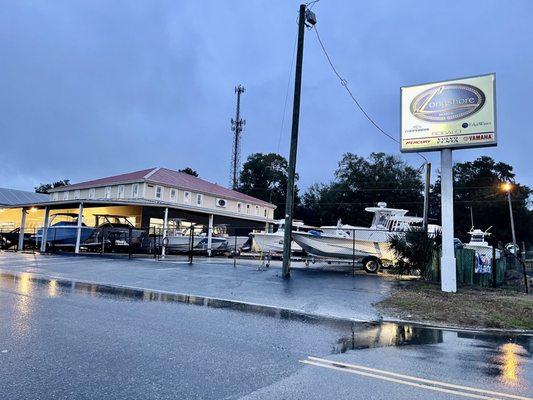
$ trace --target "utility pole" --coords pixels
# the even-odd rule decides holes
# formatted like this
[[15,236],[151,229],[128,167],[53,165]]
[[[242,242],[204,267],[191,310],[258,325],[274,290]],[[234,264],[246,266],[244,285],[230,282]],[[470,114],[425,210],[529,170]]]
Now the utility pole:
[[430,163],[426,161],[425,166],[425,189],[424,198],[423,221],[423,228],[427,234],[428,231],[428,224],[429,202],[430,187],[431,171],[431,163]]
[[298,32],[297,50],[293,109],[289,163],[288,180],[286,194],[284,237],[282,274],[283,279],[290,277],[290,264],[292,235],[292,225],[293,219],[295,178],[297,151],[301,91],[303,58],[304,37],[306,20],[311,27],[316,23],[316,19],[313,13],[308,9],[306,13],[306,4],[301,4],[299,9]]
[[232,154],[231,168],[230,177],[230,187],[235,190],[238,186],[240,167],[240,151],[241,133],[245,124],[246,124],[246,120],[240,119],[240,98],[241,94],[245,92],[245,88],[240,84],[234,88],[237,95],[237,99],[236,114],[235,119],[231,118],[231,129],[234,133],[233,137]]

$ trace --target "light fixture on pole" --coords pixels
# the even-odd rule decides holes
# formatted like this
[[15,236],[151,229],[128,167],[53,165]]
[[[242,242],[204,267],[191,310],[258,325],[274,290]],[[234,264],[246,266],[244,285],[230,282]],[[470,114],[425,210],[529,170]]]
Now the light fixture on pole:
[[501,189],[507,193],[508,202],[510,217],[513,245],[515,249],[517,245],[515,233],[514,220],[512,207],[511,196],[511,191],[513,187],[513,184],[509,182],[505,182],[501,184]]

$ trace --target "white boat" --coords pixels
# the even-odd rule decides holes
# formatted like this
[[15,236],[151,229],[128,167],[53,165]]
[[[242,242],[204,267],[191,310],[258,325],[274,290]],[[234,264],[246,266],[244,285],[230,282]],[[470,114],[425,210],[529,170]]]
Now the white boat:
[[[321,226],[320,231],[298,232],[293,232],[292,237],[306,252],[313,256],[338,259],[362,261],[364,269],[370,272],[376,272],[383,263],[391,264],[395,257],[388,243],[392,235],[396,235],[406,231],[412,226],[421,225],[424,219],[418,217],[406,216],[408,210],[388,208],[386,204],[381,202],[377,207],[368,207],[364,210],[375,214],[370,227],[364,227],[348,225],[342,225],[340,221],[336,226]],[[439,228],[433,224],[428,230],[433,233]]]
[[[253,240],[252,249],[264,253],[283,253],[284,237],[284,232],[285,220],[276,220],[277,228],[276,232],[265,232],[267,231],[255,232],[250,234]],[[302,229],[307,229],[312,228],[307,226],[301,221],[294,220],[293,223],[293,233],[302,231]],[[293,240],[291,246],[291,252],[301,252],[303,248]]]
[[251,238],[248,236],[228,236],[227,241],[227,250],[235,252],[236,251],[241,251],[243,247],[248,241]]
[[[464,248],[475,250],[476,254],[476,258],[475,273],[491,273],[492,268],[493,249],[484,238],[491,234],[487,231],[491,228],[484,231],[472,228],[469,233],[470,237],[470,242],[464,244]],[[496,249],[495,253],[496,259],[499,259],[501,255],[501,250]]]

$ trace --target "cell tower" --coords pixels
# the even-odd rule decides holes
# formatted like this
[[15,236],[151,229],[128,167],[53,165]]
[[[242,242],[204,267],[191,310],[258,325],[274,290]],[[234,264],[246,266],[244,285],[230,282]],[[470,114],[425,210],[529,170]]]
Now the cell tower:
[[236,114],[235,119],[231,118],[231,129],[233,132],[232,159],[231,163],[230,180],[230,187],[233,189],[237,189],[238,185],[240,169],[240,158],[241,134],[243,130],[247,120],[243,120],[240,116],[240,101],[241,93],[245,93],[245,88],[240,84],[234,88],[237,95],[237,99]]

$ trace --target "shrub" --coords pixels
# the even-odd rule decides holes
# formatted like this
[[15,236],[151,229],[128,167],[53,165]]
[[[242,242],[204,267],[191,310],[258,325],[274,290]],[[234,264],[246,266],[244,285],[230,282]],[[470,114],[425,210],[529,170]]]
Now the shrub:
[[389,240],[389,244],[396,258],[396,267],[400,275],[410,271],[417,270],[424,279],[428,278],[429,268],[433,261],[436,248],[436,242],[435,238],[431,237],[423,230],[419,228],[413,228],[403,233],[399,233],[392,236]]

